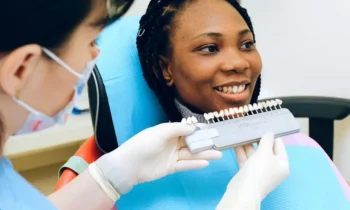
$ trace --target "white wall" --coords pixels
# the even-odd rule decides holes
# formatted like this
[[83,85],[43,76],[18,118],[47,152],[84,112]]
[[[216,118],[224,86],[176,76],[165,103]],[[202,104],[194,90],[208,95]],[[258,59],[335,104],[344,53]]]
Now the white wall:
[[[257,35],[258,46],[264,62],[263,77],[263,86],[266,96],[314,95],[340,97],[350,99],[350,30],[350,0],[242,0],[242,4],[247,8],[252,19]],[[346,179],[350,181],[350,117],[335,124],[335,138],[334,161]],[[304,131],[307,131],[307,122],[301,121]]]
[[[252,19],[257,34],[258,46],[264,62],[263,77],[263,97],[271,97],[301,95],[314,95],[350,98],[350,51],[350,0],[242,0],[242,4],[247,8]],[[350,180],[350,118],[336,124],[335,137],[336,141],[335,148],[335,162],[347,180]],[[140,15],[146,10],[149,0],[138,0],[127,15]],[[307,120],[301,120],[302,130],[308,133]]]

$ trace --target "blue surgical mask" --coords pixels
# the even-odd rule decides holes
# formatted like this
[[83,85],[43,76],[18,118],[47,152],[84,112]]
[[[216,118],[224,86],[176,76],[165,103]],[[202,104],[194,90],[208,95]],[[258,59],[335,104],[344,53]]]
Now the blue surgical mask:
[[49,50],[43,47],[43,52],[67,70],[74,75],[79,78],[77,83],[74,88],[75,92],[73,97],[71,101],[67,104],[65,108],[63,109],[56,115],[51,117],[41,112],[36,110],[24,102],[20,100],[16,97],[13,97],[13,100],[22,107],[30,112],[23,126],[17,131],[15,135],[19,135],[31,133],[43,130],[53,126],[57,124],[65,124],[69,115],[71,114],[74,107],[74,102],[77,100],[81,93],[94,68],[98,56],[88,63],[82,73],[79,73],[74,70],[58,57],[53,53]]

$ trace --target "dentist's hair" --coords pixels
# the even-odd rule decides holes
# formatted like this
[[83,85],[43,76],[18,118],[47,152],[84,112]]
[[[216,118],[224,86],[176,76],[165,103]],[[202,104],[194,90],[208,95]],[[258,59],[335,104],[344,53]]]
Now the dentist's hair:
[[[174,102],[175,95],[173,90],[167,86],[159,65],[159,56],[168,54],[169,50],[171,50],[170,41],[170,37],[172,34],[172,29],[176,28],[174,21],[177,15],[181,13],[185,9],[187,5],[199,0],[151,0],[146,12],[142,17],[140,21],[139,34],[137,38],[137,44],[138,52],[144,76],[149,86],[155,93],[159,101],[165,112],[171,121],[181,121],[182,117]],[[245,9],[235,0],[225,0],[236,9],[243,18],[252,32],[255,42],[255,35],[251,21],[246,9]],[[260,92],[261,78],[259,75],[252,97],[251,102],[255,103],[257,100]]]
[[117,19],[127,11],[133,2],[133,0],[48,0],[9,0],[1,2],[0,11],[0,26],[1,30],[0,37],[0,54],[4,54],[24,45],[35,44],[48,48],[54,51],[59,50],[79,24],[89,15],[95,4],[100,4],[109,5],[109,9],[111,13],[111,19],[112,21]]

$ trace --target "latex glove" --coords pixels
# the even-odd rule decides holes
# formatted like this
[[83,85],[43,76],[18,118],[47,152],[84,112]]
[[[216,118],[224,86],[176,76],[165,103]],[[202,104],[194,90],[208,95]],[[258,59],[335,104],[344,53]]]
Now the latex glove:
[[260,204],[262,200],[286,178],[289,176],[289,165],[288,158],[285,147],[281,138],[274,140],[274,134],[270,133],[263,136],[256,151],[253,145],[249,145],[235,148],[236,157],[240,167],[240,171],[233,178],[230,182],[224,195],[216,209],[254,210],[260,209]]
[[213,160],[221,158],[222,154],[220,151],[212,150],[205,151],[197,154],[193,154],[187,149],[185,141],[181,136],[185,136],[191,134],[195,129],[194,125],[189,125],[178,123],[165,123],[147,129],[141,132],[123,144],[116,150],[100,158],[96,163],[104,175],[113,185],[120,194],[126,194],[134,185],[158,179],[170,174],[177,172],[189,170],[199,169],[209,166],[208,160]]

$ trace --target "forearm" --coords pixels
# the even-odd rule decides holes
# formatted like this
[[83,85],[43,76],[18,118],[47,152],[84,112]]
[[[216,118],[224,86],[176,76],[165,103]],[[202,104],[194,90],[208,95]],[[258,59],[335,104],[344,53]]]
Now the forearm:
[[78,209],[91,210],[108,210],[112,209],[115,204],[115,202],[107,196],[107,195],[93,178],[89,171],[90,170],[86,170],[68,184],[58,191],[47,197],[58,209],[63,210],[74,210]]
[[246,177],[242,177],[238,173],[230,182],[224,195],[216,209],[217,210],[260,210],[260,205],[261,201],[260,194],[257,187],[252,185],[251,183],[247,181]]

